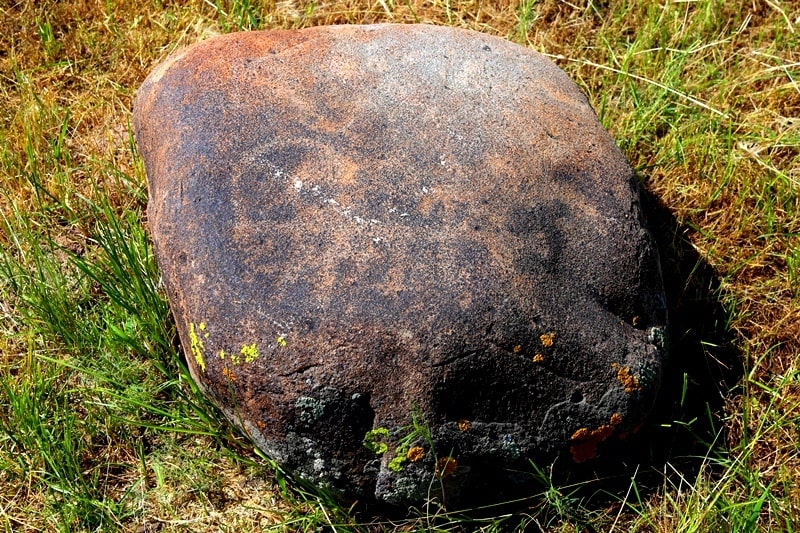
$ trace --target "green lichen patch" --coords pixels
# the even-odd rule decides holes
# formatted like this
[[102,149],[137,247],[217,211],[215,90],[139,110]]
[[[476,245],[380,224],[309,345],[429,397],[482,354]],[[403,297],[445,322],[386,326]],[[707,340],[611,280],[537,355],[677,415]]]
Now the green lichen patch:
[[382,455],[388,451],[388,445],[385,441],[389,436],[389,430],[383,427],[379,427],[371,430],[366,433],[363,440],[363,445],[372,452],[378,455]]
[[295,408],[298,409],[300,421],[305,424],[312,424],[322,417],[325,410],[326,402],[315,398],[302,396],[297,399],[295,403]]
[[406,442],[401,442],[397,447],[395,451],[395,455],[393,459],[388,463],[387,468],[392,471],[396,472],[400,472],[405,464],[408,460],[407,455],[410,449],[410,444]]

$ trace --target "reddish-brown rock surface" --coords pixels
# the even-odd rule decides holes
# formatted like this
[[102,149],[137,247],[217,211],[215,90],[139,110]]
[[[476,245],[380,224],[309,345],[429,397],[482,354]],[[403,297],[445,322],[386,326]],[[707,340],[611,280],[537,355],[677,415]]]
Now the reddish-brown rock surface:
[[177,53],[155,69],[142,86],[135,103],[134,127],[149,179],[149,222],[169,297],[192,374],[210,398],[270,456],[296,473],[350,496],[400,504],[425,499],[440,483],[451,497],[478,491],[495,496],[524,478],[528,459],[560,455],[578,462],[591,459],[606,440],[619,438],[641,422],[651,407],[661,374],[665,307],[656,251],[641,217],[637,184],[631,169],[575,84],[551,62],[525,47],[474,32],[430,26],[379,25],[324,27],[293,31],[238,33],[214,38]]

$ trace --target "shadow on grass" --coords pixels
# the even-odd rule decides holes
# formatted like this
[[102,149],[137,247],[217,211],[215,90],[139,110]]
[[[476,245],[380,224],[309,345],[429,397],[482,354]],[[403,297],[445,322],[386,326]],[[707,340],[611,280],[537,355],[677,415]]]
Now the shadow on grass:
[[[649,191],[642,190],[642,199],[649,226],[656,240],[659,250],[670,316],[670,355],[665,368],[661,395],[653,414],[652,435],[645,435],[654,445],[658,462],[668,461],[676,467],[686,459],[686,466],[697,465],[715,442],[716,449],[724,449],[727,439],[723,425],[725,401],[735,393],[744,375],[743,356],[736,343],[735,335],[729,328],[729,314],[721,302],[720,282],[714,270],[699,254],[687,238],[692,228],[680,225],[667,207]],[[658,430],[657,423],[672,424],[671,428]]]

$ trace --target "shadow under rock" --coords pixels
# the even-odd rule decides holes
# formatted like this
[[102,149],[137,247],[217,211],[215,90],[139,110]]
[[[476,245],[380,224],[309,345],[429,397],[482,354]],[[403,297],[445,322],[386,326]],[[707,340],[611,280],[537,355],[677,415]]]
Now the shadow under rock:
[[577,487],[576,496],[586,496],[590,507],[608,504],[625,496],[634,477],[640,498],[664,487],[664,476],[678,484],[681,478],[693,482],[709,454],[724,450],[728,441],[724,425],[726,399],[734,396],[744,374],[743,358],[728,324],[728,315],[720,300],[720,283],[715,271],[699,254],[688,239],[690,228],[680,225],[668,208],[651,192],[643,188],[641,192],[643,210],[659,250],[669,314],[668,356],[664,366],[661,389],[652,413],[640,432],[620,446],[603,450],[597,460],[577,468],[563,458],[551,466],[552,483],[561,487]]

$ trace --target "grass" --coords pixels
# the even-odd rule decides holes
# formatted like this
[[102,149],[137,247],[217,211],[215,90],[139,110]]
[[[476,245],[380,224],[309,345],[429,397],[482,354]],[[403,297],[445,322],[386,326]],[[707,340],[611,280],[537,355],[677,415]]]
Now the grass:
[[[701,531],[800,531],[800,62],[800,4],[788,1],[523,0],[519,2],[463,0],[392,0],[331,2],[250,0],[11,2],[0,0],[0,429],[0,528],[9,531],[388,531],[392,530]],[[446,24],[501,36],[548,54],[584,89],[602,120],[642,178],[651,226],[659,241],[672,313],[672,353],[661,401],[625,471],[564,473],[553,465],[539,470],[542,489],[512,506],[483,509],[462,516],[426,507],[392,523],[340,507],[322,494],[296,484],[232,430],[196,390],[181,356],[147,234],[145,176],[129,130],[132,97],[149,70],[176,48],[225,32],[264,28],[295,28],[334,23],[370,23],[382,21]]]

